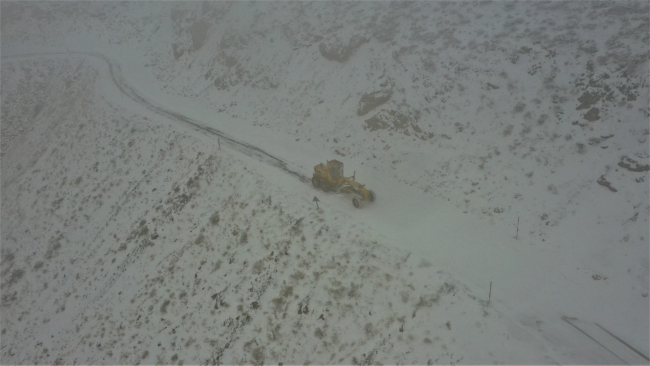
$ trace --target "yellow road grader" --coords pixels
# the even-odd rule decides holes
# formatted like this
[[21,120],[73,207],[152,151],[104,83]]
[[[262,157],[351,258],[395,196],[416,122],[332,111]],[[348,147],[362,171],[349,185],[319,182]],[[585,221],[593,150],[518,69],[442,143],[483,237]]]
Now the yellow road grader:
[[362,184],[355,181],[356,171],[352,177],[344,177],[343,172],[343,163],[336,160],[329,160],[326,165],[322,163],[314,167],[314,174],[312,178],[312,183],[316,188],[320,188],[327,192],[333,191],[343,193],[348,193],[353,194],[352,202],[355,207],[361,208],[361,201],[369,201],[371,202],[375,200],[375,195],[373,191],[368,189]]

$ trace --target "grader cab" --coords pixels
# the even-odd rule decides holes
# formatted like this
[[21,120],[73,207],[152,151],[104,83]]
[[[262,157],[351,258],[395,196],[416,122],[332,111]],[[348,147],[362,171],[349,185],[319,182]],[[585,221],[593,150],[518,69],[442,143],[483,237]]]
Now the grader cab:
[[353,194],[352,202],[355,207],[361,208],[361,201],[374,201],[375,197],[374,192],[368,189],[362,184],[355,181],[355,174],[351,177],[345,177],[343,171],[343,163],[336,160],[329,160],[326,165],[322,163],[314,167],[314,174],[312,178],[312,183],[316,188],[320,188],[327,192],[333,191],[336,192]]

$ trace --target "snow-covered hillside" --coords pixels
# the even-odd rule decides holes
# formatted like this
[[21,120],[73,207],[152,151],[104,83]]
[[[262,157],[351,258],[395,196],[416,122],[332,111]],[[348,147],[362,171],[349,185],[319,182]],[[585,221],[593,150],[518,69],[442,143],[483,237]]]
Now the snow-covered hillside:
[[[649,363],[648,257],[649,11],[647,2],[570,2],[346,2],[156,2],[42,3],[2,2],[2,288],[2,363],[8,363],[478,363]],[[321,192],[298,177],[310,177],[314,165],[335,158],[377,193],[378,200],[355,210],[347,196]]]

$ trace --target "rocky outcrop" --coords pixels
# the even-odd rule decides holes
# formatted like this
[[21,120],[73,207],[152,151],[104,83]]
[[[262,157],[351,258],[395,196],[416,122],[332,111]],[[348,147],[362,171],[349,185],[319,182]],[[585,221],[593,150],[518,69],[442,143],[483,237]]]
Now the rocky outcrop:
[[319,49],[322,56],[329,60],[341,62],[342,63],[347,61],[352,55],[362,44],[366,43],[370,40],[362,36],[354,35],[347,43],[337,38],[329,41],[320,42]]
[[418,121],[420,116],[420,112],[416,110],[409,110],[403,111],[391,109],[383,109],[369,119],[365,120],[363,128],[368,131],[375,131],[384,129],[401,133],[407,136],[414,135],[424,140],[432,138],[435,134],[423,131],[418,125]]
[[392,93],[392,89],[385,89],[367,93],[362,96],[359,102],[359,107],[357,113],[358,116],[362,116],[366,114],[375,108],[387,102],[391,97]]
[[210,24],[204,20],[199,20],[192,24],[192,25],[189,29],[192,39],[192,47],[194,51],[198,50],[202,47],[205,42],[207,38],[207,32]]
[[617,164],[621,167],[633,172],[645,172],[650,170],[650,165],[645,165],[627,156],[621,156],[621,161]]

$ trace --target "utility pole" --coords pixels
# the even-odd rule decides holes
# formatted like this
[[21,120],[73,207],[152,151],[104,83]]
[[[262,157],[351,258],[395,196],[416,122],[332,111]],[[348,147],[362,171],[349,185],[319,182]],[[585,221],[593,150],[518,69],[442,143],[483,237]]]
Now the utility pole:
[[491,293],[492,281],[490,282],[489,297],[488,304],[490,303],[491,299]]
[[516,236],[516,240],[518,240],[518,233],[519,221],[519,217],[518,215],[517,227]]

